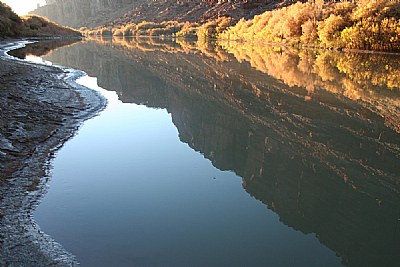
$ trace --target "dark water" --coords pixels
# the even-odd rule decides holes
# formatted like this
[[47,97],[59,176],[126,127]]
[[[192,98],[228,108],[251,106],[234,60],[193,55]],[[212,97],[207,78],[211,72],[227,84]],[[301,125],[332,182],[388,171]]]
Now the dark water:
[[178,42],[165,42],[150,39],[138,40],[113,39],[82,42],[56,50],[44,57],[51,62],[84,70],[92,77],[80,81],[87,85],[103,87],[110,102],[109,107],[98,117],[85,123],[76,137],[63,147],[56,157],[49,192],[35,213],[35,218],[42,229],[75,255],[84,266],[397,266],[400,261],[400,198],[399,71],[399,57],[394,56],[300,51],[228,43],[215,47],[209,44]]

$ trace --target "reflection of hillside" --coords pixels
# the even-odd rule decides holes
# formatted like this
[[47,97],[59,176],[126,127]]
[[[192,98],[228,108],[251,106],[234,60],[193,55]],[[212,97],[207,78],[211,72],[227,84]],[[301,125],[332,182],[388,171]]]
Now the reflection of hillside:
[[[259,45],[252,43],[220,42],[220,45],[230,53],[234,55],[237,60],[249,62],[254,68],[283,81],[289,86],[305,87],[312,96],[316,90],[323,89],[341,95],[350,99],[362,101],[365,106],[375,109],[377,113],[385,118],[386,124],[400,132],[400,100],[398,90],[400,90],[400,56],[379,54],[346,53],[323,50],[314,51],[310,50],[304,50],[298,51]],[[388,90],[397,90],[392,93]]]
[[[395,266],[399,260],[400,234],[399,228],[400,176],[398,166],[400,151],[400,135],[384,124],[384,120],[362,102],[352,101],[331,90],[312,90],[313,98],[308,98],[310,91],[299,87],[292,88],[273,78],[234,60],[218,61],[199,50],[195,51],[173,44],[166,44],[160,49],[138,49],[146,45],[131,43],[131,47],[115,41],[101,44],[92,41],[53,52],[47,59],[57,63],[82,69],[97,77],[100,86],[117,92],[121,100],[168,110],[179,132],[180,139],[212,161],[215,166],[222,170],[231,170],[242,177],[245,190],[276,212],[284,223],[305,233],[316,233],[321,242],[338,253],[348,266]],[[393,99],[397,91],[388,91],[383,94],[383,99]],[[380,92],[366,90],[365,94],[376,95],[373,99],[379,100]],[[305,82],[313,80],[303,77]],[[315,88],[321,86],[317,80]],[[175,49],[173,53],[167,50]]]
[[32,55],[40,57],[40,56],[44,56],[51,52],[51,51],[60,47],[67,46],[80,41],[80,39],[74,38],[70,39],[65,39],[59,40],[55,39],[45,40],[40,41],[40,43],[34,43],[27,46],[23,48],[15,50],[9,52],[9,54],[18,58],[24,59],[28,55]]

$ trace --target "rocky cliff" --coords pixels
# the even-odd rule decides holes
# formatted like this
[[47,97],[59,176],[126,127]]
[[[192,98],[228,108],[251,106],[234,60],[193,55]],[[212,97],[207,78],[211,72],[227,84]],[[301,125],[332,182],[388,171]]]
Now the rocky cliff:
[[62,25],[70,26],[75,28],[84,27],[92,28],[103,25],[108,25],[132,23],[137,23],[143,21],[153,21],[157,22],[166,21],[181,21],[202,22],[222,16],[228,16],[238,20],[243,17],[248,18],[274,8],[278,5],[284,5],[294,2],[287,0],[251,0],[247,1],[237,0],[197,0],[193,1],[185,0],[167,0],[159,1],[137,0],[49,0],[46,5],[37,9],[32,13],[43,16]]
[[126,11],[131,9],[144,0],[68,0],[64,1],[60,0],[51,0],[47,1],[47,5],[40,7],[33,12],[35,14],[46,17],[62,25],[78,28],[84,26],[97,26],[111,19],[122,16]]

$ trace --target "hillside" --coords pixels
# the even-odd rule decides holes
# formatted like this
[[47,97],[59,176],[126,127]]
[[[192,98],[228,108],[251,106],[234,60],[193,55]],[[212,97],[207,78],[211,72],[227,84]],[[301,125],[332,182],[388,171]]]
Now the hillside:
[[8,6],[0,1],[0,38],[7,38],[30,37],[36,37],[59,36],[80,36],[81,34],[75,30],[67,27],[60,26],[42,17],[34,16],[33,15],[29,16],[20,17]]
[[238,20],[241,18],[251,18],[266,11],[279,7],[282,4],[289,1],[260,0],[248,1],[235,0],[231,1],[186,1],[167,0],[163,1],[156,1],[149,3],[144,2],[120,17],[111,22],[105,24],[108,26],[125,25],[129,23],[138,23],[144,21],[149,21],[159,23],[165,21],[192,22],[204,23],[208,21],[214,20],[220,17],[229,17]]
[[251,18],[268,10],[270,10],[282,5],[286,5],[294,1],[288,0],[250,0],[246,1],[238,0],[219,0],[197,0],[193,1],[185,0],[166,0],[160,1],[138,0],[90,0],[86,1],[76,0],[49,0],[47,5],[37,9],[32,13],[46,17],[60,24],[76,28],[84,27],[93,28],[105,25],[110,26],[147,21],[157,22],[174,20],[181,22],[203,22],[223,16],[228,16],[236,19],[245,18]]

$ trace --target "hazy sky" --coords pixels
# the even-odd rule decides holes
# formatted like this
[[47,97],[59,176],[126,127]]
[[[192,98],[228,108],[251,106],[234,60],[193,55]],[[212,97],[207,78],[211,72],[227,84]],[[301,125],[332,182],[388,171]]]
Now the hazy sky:
[[38,3],[41,5],[43,5],[45,4],[45,0],[0,0],[1,2],[5,3],[10,6],[13,10],[15,12],[19,15],[25,15],[36,8]]

